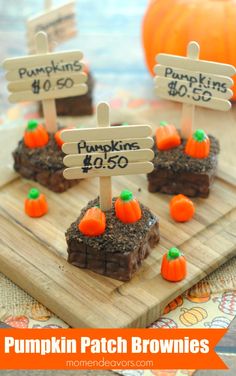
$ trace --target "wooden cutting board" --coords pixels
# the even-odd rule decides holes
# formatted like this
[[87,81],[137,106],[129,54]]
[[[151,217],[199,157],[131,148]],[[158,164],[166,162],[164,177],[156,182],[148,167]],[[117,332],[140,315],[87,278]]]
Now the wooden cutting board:
[[[73,327],[144,327],[150,324],[160,316],[166,304],[211,272],[236,253],[236,187],[232,178],[228,179],[226,171],[221,178],[217,178],[209,199],[194,199],[198,209],[192,222],[177,225],[170,219],[168,208],[170,197],[162,194],[152,194],[147,191],[147,179],[144,175],[118,178],[113,178],[113,194],[118,195],[122,189],[127,188],[133,191],[137,198],[153,210],[160,218],[161,241],[144,263],[141,269],[130,282],[124,283],[69,265],[66,260],[67,254],[64,232],[80,213],[81,208],[98,194],[98,179],[84,180],[77,186],[62,194],[56,194],[40,187],[41,191],[47,195],[50,209],[48,215],[39,219],[31,219],[24,214],[23,208],[24,200],[29,189],[37,184],[19,178],[0,189],[0,271],[35,298]],[[185,253],[188,263],[188,278],[179,283],[171,283],[163,280],[160,274],[160,266],[162,255],[170,246],[177,246]]]

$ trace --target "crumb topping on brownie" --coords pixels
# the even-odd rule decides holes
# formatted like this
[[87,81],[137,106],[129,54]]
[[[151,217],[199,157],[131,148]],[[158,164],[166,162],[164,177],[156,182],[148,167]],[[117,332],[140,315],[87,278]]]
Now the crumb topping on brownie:
[[124,253],[133,251],[138,247],[140,247],[140,242],[145,240],[145,238],[150,229],[158,220],[156,216],[144,205],[140,204],[142,212],[142,218],[138,221],[132,224],[125,224],[118,220],[115,215],[114,204],[116,198],[113,198],[112,207],[110,210],[106,211],[106,229],[104,234],[96,237],[89,237],[82,234],[79,230],[77,226],[84,214],[86,210],[99,204],[99,199],[97,198],[88,203],[87,207],[83,208],[79,217],[69,228],[66,233],[66,239],[71,241],[73,239],[79,242],[81,242],[102,252],[106,253]]
[[54,134],[49,134],[49,141],[47,145],[43,147],[37,148],[30,148],[26,147],[23,140],[19,141],[17,152],[24,156],[24,158],[29,159],[34,166],[40,169],[46,168],[51,170],[56,171],[60,169],[64,169],[63,159],[65,155],[61,150],[57,144],[54,138]]
[[184,150],[186,144],[186,140],[182,140],[181,144],[177,147],[172,149],[162,151],[158,150],[156,146],[155,137],[154,138],[154,143],[153,150],[155,155],[153,161],[155,169],[166,169],[171,170],[174,172],[184,172],[205,173],[215,168],[217,163],[217,154],[219,153],[220,149],[218,140],[212,135],[208,135],[210,142],[210,152],[208,158],[201,159],[193,158],[185,154]]

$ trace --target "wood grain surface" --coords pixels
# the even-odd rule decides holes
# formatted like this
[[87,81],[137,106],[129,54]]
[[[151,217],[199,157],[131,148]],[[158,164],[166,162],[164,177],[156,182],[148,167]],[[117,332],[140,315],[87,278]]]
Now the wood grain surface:
[[[0,190],[0,271],[55,313],[73,327],[144,327],[156,320],[167,303],[208,274],[235,254],[236,212],[236,187],[221,179],[217,179],[208,199],[196,199],[197,213],[191,222],[184,224],[176,224],[169,218],[168,207],[170,197],[166,195],[148,193],[146,188],[147,184],[145,176],[138,175],[134,177],[113,178],[113,191],[116,196],[123,188],[127,187],[132,190],[139,200],[151,208],[160,218],[161,241],[144,263],[139,273],[128,283],[120,282],[68,264],[66,260],[66,246],[64,232],[79,214],[82,207],[98,193],[98,179],[83,180],[79,185],[64,193],[59,195],[40,187],[41,191],[47,195],[50,209],[47,216],[34,220],[23,214],[23,203],[32,182],[18,179]],[[162,255],[170,246],[178,246],[185,254],[188,261],[188,277],[180,283],[171,283],[163,280],[160,274],[160,266]]]

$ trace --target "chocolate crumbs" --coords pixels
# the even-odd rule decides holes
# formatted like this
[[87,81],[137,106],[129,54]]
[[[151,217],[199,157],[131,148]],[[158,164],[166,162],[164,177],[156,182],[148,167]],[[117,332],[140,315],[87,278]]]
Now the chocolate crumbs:
[[155,155],[153,161],[155,169],[166,169],[176,173],[177,172],[183,172],[206,173],[211,170],[216,168],[217,162],[217,155],[220,150],[219,143],[217,139],[211,135],[208,135],[210,142],[210,153],[208,157],[203,159],[198,159],[187,156],[184,151],[186,143],[186,140],[182,140],[182,143],[178,147],[171,149],[163,151],[158,150],[156,146],[155,137],[154,138],[154,143],[153,150]]
[[74,240],[85,244],[85,245],[96,249],[103,253],[124,253],[133,251],[142,243],[150,229],[158,220],[156,216],[146,207],[144,205],[140,204],[142,211],[142,218],[134,224],[124,224],[115,217],[114,204],[115,198],[113,198],[112,209],[106,211],[106,229],[103,235],[95,237],[89,237],[82,234],[79,230],[77,226],[84,214],[86,210],[94,206],[98,205],[99,201],[97,197],[96,199],[88,203],[87,207],[82,210],[80,215],[76,221],[69,228],[66,233],[66,238],[67,242]]

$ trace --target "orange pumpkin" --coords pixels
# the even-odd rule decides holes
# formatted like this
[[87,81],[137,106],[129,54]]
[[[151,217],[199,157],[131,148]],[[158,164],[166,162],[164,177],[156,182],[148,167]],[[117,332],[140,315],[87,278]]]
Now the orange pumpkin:
[[105,232],[106,224],[106,218],[104,213],[100,208],[96,207],[92,207],[86,211],[83,217],[78,225],[78,230],[79,228],[80,232],[87,236],[98,236],[104,233]]
[[27,125],[27,127],[24,134],[24,144],[29,148],[36,148],[46,146],[49,140],[49,136],[46,130],[43,126],[42,124],[37,124],[39,123],[35,120],[30,120]]
[[60,149],[64,143],[64,142],[61,137],[61,134],[64,129],[61,129],[57,131],[54,135],[55,140],[57,144],[59,147]]
[[189,156],[193,158],[203,159],[208,157],[210,152],[210,141],[208,137],[205,132],[201,129],[197,129],[194,133],[187,141],[185,148],[185,153]]
[[36,302],[31,306],[31,311],[29,315],[33,320],[40,321],[46,321],[50,319],[53,315],[49,310],[40,303]]
[[4,322],[8,325],[14,328],[23,329],[28,328],[29,321],[28,317],[27,317],[23,315],[18,315],[20,316],[10,316],[5,319]]
[[186,277],[187,271],[187,269],[186,260],[183,254],[177,248],[173,247],[169,249],[169,250],[163,257],[162,259],[161,272],[162,277],[167,280],[173,282],[177,282],[182,280]]
[[137,200],[133,196],[132,192],[128,190],[123,190],[120,195],[121,196],[117,198],[115,202],[115,210],[116,216],[121,222],[126,223],[134,223],[138,221],[142,216],[142,214],[140,206]]
[[194,307],[189,309],[185,308],[183,308],[180,310],[184,312],[179,316],[179,320],[180,320],[182,324],[188,327],[194,325],[195,325],[207,318],[208,315],[206,310],[204,308],[200,307]]
[[193,202],[187,197],[184,195],[180,194],[173,197],[170,202],[170,214],[173,219],[178,222],[185,222],[191,220],[195,212],[195,208]]
[[[231,64],[236,66],[236,47],[235,43],[236,23],[236,9],[234,0],[220,1],[204,0],[191,0],[191,2],[187,0],[153,0],[149,2],[143,21],[142,36],[145,57],[148,68],[152,75],[154,74],[153,69],[156,63],[155,58],[158,53],[167,53],[185,56],[188,43],[193,40],[197,41],[201,47],[201,59],[214,61]],[[233,99],[236,99],[236,85],[234,85],[234,94]],[[236,83],[236,75],[234,79]]]
[[182,296],[178,296],[178,297],[168,304],[165,308],[163,313],[166,314],[173,310],[175,310],[175,309],[183,304],[183,300]]
[[89,66],[87,62],[84,62],[83,72],[87,74],[89,74],[89,69],[90,71]]
[[167,124],[169,123],[162,121],[160,122],[160,126],[156,131],[156,145],[159,150],[167,150],[173,148],[174,148],[180,145],[181,141],[178,131],[177,131],[175,126],[171,124]]
[[206,302],[210,299],[211,295],[211,289],[209,283],[206,281],[201,281],[199,282],[187,291],[186,295],[187,299],[193,302],[199,303]]
[[45,196],[42,194],[40,194],[39,190],[35,188],[32,188],[29,192],[27,197],[25,201],[25,212],[28,216],[38,218],[36,217],[40,217],[44,215],[48,212],[48,205]]

